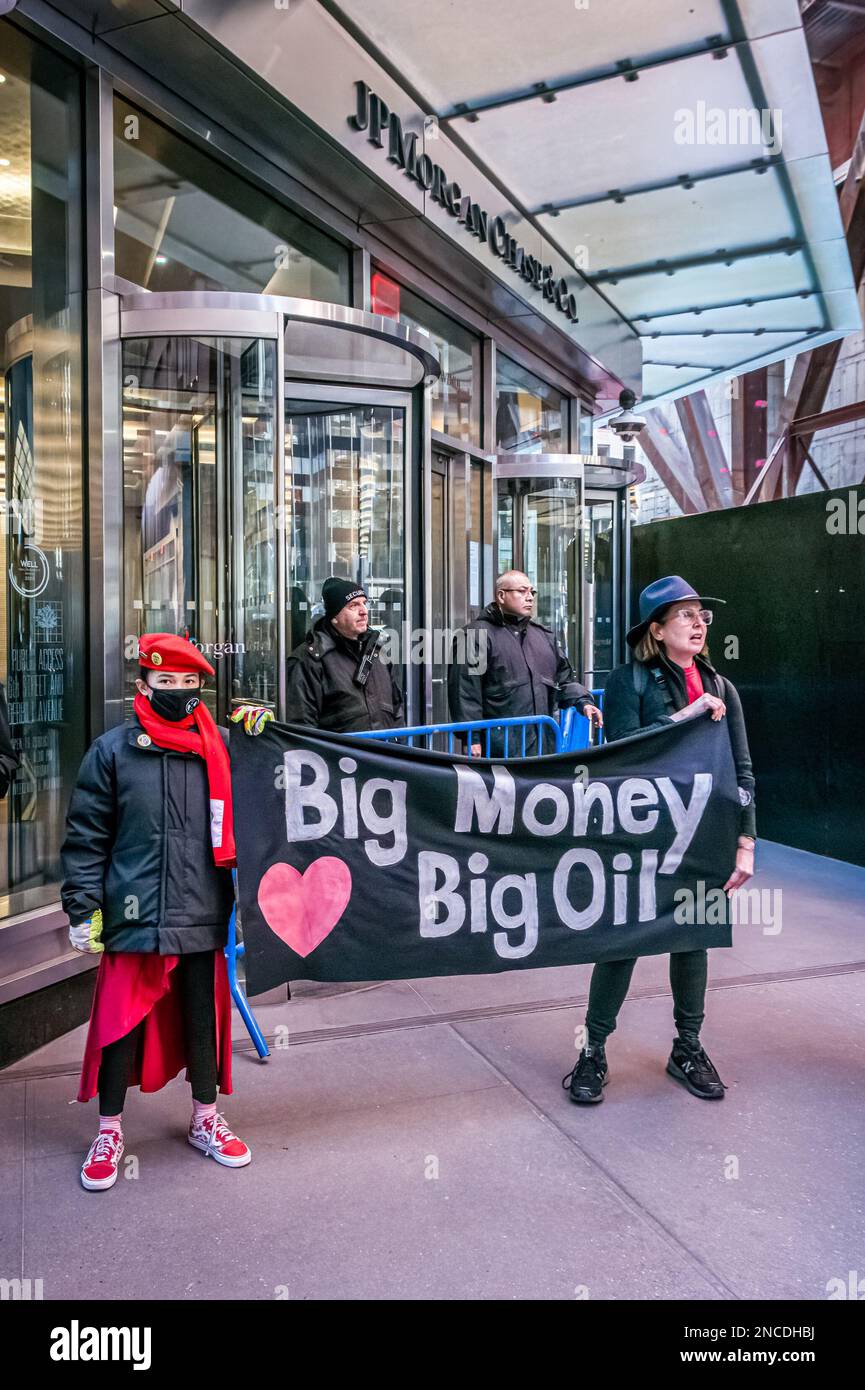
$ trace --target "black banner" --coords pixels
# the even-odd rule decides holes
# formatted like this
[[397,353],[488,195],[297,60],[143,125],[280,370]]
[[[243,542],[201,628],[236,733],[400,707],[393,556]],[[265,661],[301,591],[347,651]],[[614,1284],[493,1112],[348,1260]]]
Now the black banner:
[[720,890],[734,868],[739,810],[738,792],[726,725],[703,716],[591,750],[517,761],[473,760],[273,723],[255,738],[231,728],[231,755],[239,890],[248,993],[257,994],[287,980],[368,981],[556,966],[732,944],[726,898]]

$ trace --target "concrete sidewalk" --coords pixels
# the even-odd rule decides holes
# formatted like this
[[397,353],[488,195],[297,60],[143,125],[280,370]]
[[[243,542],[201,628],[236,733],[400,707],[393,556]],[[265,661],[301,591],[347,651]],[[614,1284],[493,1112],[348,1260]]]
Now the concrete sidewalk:
[[735,929],[733,949],[712,951],[705,1043],[729,1089],[723,1103],[700,1102],[664,1073],[673,1031],[666,957],[641,959],[608,1052],[612,1076],[602,1106],[576,1108],[559,1085],[575,1059],[574,1030],[582,1023],[591,967],[356,986],[298,986],[295,999],[255,1007],[274,1054],[262,1065],[236,1017],[235,1093],[223,1103],[229,1123],[253,1147],[253,1164],[240,1171],[225,1170],[187,1146],[188,1088],[181,1079],[153,1097],[131,1091],[125,1116],[126,1152],[137,1160],[137,1176],[100,1195],[83,1192],[77,1172],[95,1128],[96,1107],[73,1104],[85,1029],[79,1029],[0,1073],[0,1277],[42,1279],[45,1299],[501,1298],[824,1299],[830,1279],[865,1278],[865,1001],[865,870],[761,841],[754,887],[783,889],[783,930],[775,936],[749,925]]

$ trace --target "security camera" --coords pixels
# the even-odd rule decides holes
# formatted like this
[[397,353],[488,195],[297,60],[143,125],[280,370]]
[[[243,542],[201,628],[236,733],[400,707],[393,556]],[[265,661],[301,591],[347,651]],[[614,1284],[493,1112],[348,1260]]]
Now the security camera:
[[622,390],[619,397],[619,403],[622,408],[621,412],[607,421],[607,426],[625,443],[629,443],[642,431],[646,424],[646,420],[634,414],[633,408],[636,403],[636,398],[633,392],[627,388]]

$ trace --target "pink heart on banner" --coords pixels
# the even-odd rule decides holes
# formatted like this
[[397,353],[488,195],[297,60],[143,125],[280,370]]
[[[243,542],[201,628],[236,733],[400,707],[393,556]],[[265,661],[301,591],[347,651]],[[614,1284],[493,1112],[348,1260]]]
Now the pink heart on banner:
[[280,863],[272,865],[261,878],[258,893],[258,904],[270,929],[300,956],[305,958],[327,937],[342,916],[351,894],[352,882],[348,865],[337,857],[327,856],[314,861],[302,874],[291,865]]

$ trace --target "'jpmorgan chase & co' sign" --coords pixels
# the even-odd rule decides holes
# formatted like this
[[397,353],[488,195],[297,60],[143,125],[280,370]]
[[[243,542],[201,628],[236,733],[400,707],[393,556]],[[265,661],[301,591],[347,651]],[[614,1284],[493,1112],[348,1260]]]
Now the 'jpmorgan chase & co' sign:
[[457,180],[448,180],[445,170],[425,153],[418,153],[418,133],[404,134],[401,120],[365,82],[357,81],[357,109],[347,119],[354,130],[368,131],[368,141],[381,149],[387,136],[388,157],[474,236],[489,246],[490,251],[524,280],[537,290],[572,322],[578,322],[576,296],[570,291],[565,277],[555,278],[552,265],[546,265],[530,254],[508,233],[502,216],[493,217],[468,195],[464,194]]

